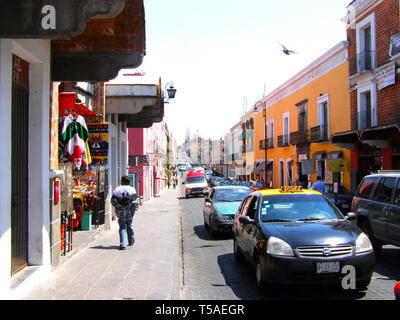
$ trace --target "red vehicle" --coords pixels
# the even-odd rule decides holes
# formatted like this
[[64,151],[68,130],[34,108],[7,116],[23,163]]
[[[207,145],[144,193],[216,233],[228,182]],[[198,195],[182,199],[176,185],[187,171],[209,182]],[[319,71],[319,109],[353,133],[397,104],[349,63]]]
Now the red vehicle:
[[254,191],[258,191],[267,189],[262,182],[256,182],[254,185],[250,186],[250,190],[251,189]]
[[209,191],[208,184],[206,180],[204,172],[200,171],[190,171],[187,175],[185,181],[184,180],[185,188],[185,195],[187,199],[190,196],[202,195],[205,196],[208,192]]

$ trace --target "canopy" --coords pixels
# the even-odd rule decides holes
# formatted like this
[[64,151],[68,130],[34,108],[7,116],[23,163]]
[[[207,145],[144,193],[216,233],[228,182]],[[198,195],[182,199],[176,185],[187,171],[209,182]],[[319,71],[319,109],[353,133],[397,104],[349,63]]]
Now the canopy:
[[93,112],[83,104],[79,103],[78,105],[76,102],[76,93],[74,92],[63,92],[59,93],[59,113],[60,117],[64,117],[67,116],[72,113],[75,113],[84,117],[84,118],[91,117],[95,117],[96,113]]

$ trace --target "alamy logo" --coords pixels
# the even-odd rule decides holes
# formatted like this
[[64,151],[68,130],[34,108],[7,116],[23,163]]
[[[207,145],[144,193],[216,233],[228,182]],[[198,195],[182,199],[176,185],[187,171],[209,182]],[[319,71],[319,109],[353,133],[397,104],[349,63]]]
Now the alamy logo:
[[345,275],[342,280],[341,284],[343,289],[346,290],[352,289],[352,290],[356,289],[356,270],[354,266],[350,265],[345,265],[342,269],[341,273]]
[[54,6],[50,5],[47,5],[43,7],[41,13],[44,15],[41,22],[41,25],[44,30],[55,30],[56,28],[56,10]]

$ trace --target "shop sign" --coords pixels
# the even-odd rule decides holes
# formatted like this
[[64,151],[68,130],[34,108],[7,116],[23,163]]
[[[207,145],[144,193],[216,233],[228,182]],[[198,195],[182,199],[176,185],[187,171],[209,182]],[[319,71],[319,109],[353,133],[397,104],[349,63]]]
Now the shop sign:
[[330,160],[328,162],[330,169],[331,172],[336,173],[341,172],[345,172],[346,170],[346,164],[345,160]]
[[92,160],[92,164],[98,164],[105,165],[107,162],[108,156],[109,136],[109,132],[108,123],[95,123],[93,124],[87,124],[89,135],[88,142]]
[[390,42],[390,55],[393,56],[394,56],[400,53],[400,33],[391,37]]
[[380,68],[376,69],[375,73],[376,77],[377,84],[378,90],[380,90],[393,84],[395,84],[396,80],[396,64],[397,63],[393,62],[391,63],[386,65]]

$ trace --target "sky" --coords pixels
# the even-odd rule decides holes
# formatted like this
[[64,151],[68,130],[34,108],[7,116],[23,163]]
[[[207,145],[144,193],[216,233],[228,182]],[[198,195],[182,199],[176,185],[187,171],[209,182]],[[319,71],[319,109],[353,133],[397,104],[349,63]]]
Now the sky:
[[[238,123],[245,110],[250,110],[257,102],[321,56],[340,42],[346,40],[346,26],[342,19],[346,14],[346,8],[351,0],[289,0],[283,1],[261,0],[144,0],[146,28],[146,54],[141,65],[135,70],[144,72],[146,77],[161,78],[163,87],[171,82],[177,90],[176,98],[165,105],[165,120],[178,145],[183,144],[188,127],[192,136],[197,133],[203,138],[217,140],[227,134],[234,125]],[[283,54],[280,43],[299,53],[288,56]]]

